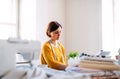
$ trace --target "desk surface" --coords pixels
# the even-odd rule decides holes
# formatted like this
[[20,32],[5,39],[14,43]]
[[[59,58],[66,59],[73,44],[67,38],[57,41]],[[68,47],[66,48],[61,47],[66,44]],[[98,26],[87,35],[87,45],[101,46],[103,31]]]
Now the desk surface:
[[84,72],[83,70],[79,71],[75,71],[73,70],[69,71],[65,71],[57,70],[49,68],[46,68],[44,69],[45,71],[49,76],[49,77],[59,75],[63,76],[61,75],[67,76],[65,75],[69,76],[74,77],[72,76],[79,75],[80,77],[83,76],[89,76],[90,78],[91,79],[120,79],[120,71],[102,71],[92,70],[92,68],[90,72],[90,68],[87,72],[87,68]]

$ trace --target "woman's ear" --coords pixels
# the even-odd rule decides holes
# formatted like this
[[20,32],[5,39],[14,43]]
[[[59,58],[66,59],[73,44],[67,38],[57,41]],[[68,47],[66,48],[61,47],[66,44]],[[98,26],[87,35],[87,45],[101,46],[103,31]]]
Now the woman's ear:
[[47,36],[51,37],[51,35],[49,31],[47,32]]

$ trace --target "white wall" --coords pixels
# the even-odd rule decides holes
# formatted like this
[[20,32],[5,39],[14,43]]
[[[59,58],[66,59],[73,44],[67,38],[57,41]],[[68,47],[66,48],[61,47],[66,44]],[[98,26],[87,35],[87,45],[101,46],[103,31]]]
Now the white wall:
[[63,27],[62,31],[62,35],[60,39],[60,40],[64,45],[64,36],[65,22],[65,12],[64,7],[65,9],[64,5],[65,6],[64,0],[37,0],[37,9],[36,7],[37,11],[37,24],[36,22],[37,26],[37,39],[41,41],[41,43],[45,42],[48,38],[47,39],[46,32],[46,27],[49,22],[54,20],[59,22]]
[[36,0],[36,5],[37,3],[36,8],[36,20],[37,18],[36,23],[37,31],[36,36],[37,34],[37,40],[38,40],[42,43],[44,43],[47,39],[45,31],[46,31],[46,27],[48,20],[48,0]]
[[101,28],[102,23],[101,20],[101,0],[67,0],[66,3],[66,27],[65,34],[66,32],[65,42],[66,48],[68,53],[69,52],[74,50],[77,51],[81,53],[81,52],[90,53],[92,54],[98,52],[100,49],[101,51],[102,45]]
[[101,11],[102,13],[101,8],[102,10],[101,5],[102,7],[101,2],[103,1],[99,0],[38,0],[36,1],[37,5],[36,11],[37,15],[36,18],[37,16],[37,39],[41,41],[41,43],[42,43],[48,39],[45,32],[46,31],[46,27],[49,21],[55,20],[62,24],[63,28],[62,35],[60,40],[64,45],[66,49],[67,54],[68,53],[71,51],[75,50],[79,52],[92,53],[90,54],[95,53],[102,49],[102,36],[101,28],[102,30]]
[[49,20],[50,21],[55,20],[59,22],[62,26],[62,34],[60,40],[64,45],[65,43],[65,17],[66,19],[65,14],[65,0],[48,0],[48,4],[49,2],[48,7],[48,12],[49,10],[48,14],[49,18],[48,16]]

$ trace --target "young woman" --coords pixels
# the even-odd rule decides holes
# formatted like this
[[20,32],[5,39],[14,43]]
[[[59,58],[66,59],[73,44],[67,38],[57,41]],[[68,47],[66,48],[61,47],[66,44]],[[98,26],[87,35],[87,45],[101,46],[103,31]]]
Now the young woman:
[[46,31],[46,34],[50,39],[43,44],[40,54],[41,57],[40,58],[42,64],[47,64],[48,66],[48,67],[60,70],[64,70],[67,66],[67,64],[65,50],[62,44],[59,42],[58,41],[60,37],[61,33],[62,26],[57,22],[55,21],[53,21],[49,23]]

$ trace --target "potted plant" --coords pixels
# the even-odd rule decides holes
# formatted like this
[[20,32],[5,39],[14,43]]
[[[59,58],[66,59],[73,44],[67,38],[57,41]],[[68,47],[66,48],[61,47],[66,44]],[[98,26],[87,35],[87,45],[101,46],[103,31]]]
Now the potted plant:
[[68,55],[68,60],[70,58],[74,58],[79,56],[79,53],[76,51],[71,51]]

